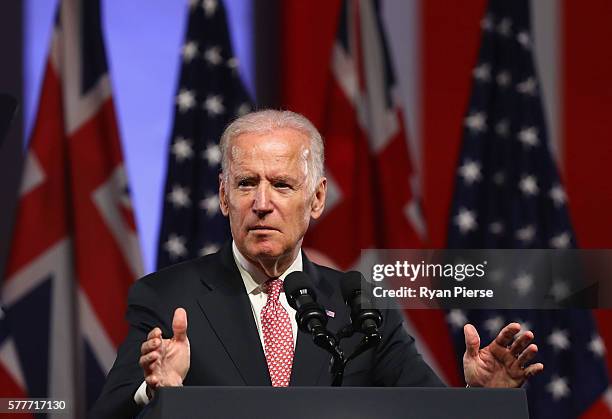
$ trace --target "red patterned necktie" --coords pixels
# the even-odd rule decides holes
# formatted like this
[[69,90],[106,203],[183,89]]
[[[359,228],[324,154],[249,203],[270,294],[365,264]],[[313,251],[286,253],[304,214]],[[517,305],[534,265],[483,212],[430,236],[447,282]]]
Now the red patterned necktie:
[[264,284],[264,290],[268,295],[267,301],[261,312],[261,319],[265,353],[266,359],[271,380],[272,386],[277,387],[287,387],[290,380],[294,351],[293,335],[289,315],[280,303],[279,298],[281,288],[283,284],[282,280],[278,279],[271,279]]

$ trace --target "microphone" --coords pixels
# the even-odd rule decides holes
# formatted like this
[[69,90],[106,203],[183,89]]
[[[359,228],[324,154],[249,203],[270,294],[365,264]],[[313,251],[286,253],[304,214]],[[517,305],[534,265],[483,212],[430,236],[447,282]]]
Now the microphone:
[[296,319],[299,329],[307,333],[311,334],[314,343],[332,355],[332,361],[330,365],[330,372],[333,376],[332,386],[340,386],[342,383],[344,369],[346,362],[343,351],[340,347],[336,338],[326,327],[328,319],[324,309],[317,301],[316,293],[310,284],[310,280],[307,274],[300,271],[296,271],[289,274],[285,279],[283,284],[289,305],[296,310]]
[[350,308],[350,316],[352,325],[354,330],[371,336],[380,336],[378,329],[382,323],[382,316],[379,310],[375,309],[371,300],[366,294],[362,292],[362,285],[366,284],[365,279],[361,273],[357,271],[350,271],[343,275],[341,282],[341,290],[344,301]]
[[284,289],[289,305],[296,310],[296,319],[299,329],[307,333],[318,333],[325,331],[325,327],[327,323],[327,316],[322,306],[318,304],[316,294],[311,285],[308,277],[304,272],[298,271],[288,274],[283,283]]

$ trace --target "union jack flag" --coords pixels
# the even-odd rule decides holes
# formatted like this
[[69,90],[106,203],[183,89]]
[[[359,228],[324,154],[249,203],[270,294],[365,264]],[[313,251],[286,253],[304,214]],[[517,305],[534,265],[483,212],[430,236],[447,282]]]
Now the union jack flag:
[[[328,192],[325,212],[310,229],[304,240],[305,250],[311,258],[319,263],[344,270],[359,269],[366,261],[361,259],[361,249],[396,249],[421,247],[426,236],[426,228],[421,211],[418,184],[408,144],[407,132],[403,124],[403,106],[398,99],[396,82],[381,18],[380,2],[345,0],[341,5],[335,40],[331,55],[324,121],[318,128],[325,139]],[[446,329],[444,312],[414,310],[407,313],[411,331],[423,345],[421,349],[427,360],[448,383],[459,384],[459,379],[449,334],[438,332]]]
[[[331,59],[331,87],[327,94],[325,123],[319,128],[326,142],[326,176],[328,180],[328,195],[324,215],[306,236],[305,245],[330,259],[333,264],[347,270],[357,263],[363,248],[399,248],[414,247],[426,233],[414,184],[412,163],[408,150],[406,132],[404,128],[401,107],[397,100],[395,81],[380,20],[378,2],[345,1],[341,8],[339,24]],[[383,225],[374,221],[380,219],[387,220]]]
[[62,0],[58,7],[35,126],[27,153],[9,259],[2,286],[3,317],[0,322],[0,396],[47,397],[64,400],[71,408],[63,417],[82,417],[95,400],[114,361],[116,348],[125,337],[127,326],[123,318],[128,290],[131,284],[142,272],[139,249],[113,103],[102,34],[99,1]]
[[228,221],[220,212],[218,197],[218,176],[220,171],[221,155],[218,143],[225,126],[235,118],[251,110],[251,104],[238,72],[238,62],[232,51],[223,2],[215,0],[190,1],[187,31],[182,51],[182,65],[176,101],[174,124],[169,153],[162,221],[159,238],[157,264],[159,268],[217,251],[222,243],[230,238]]
[[[473,91],[464,124],[463,145],[455,182],[455,192],[450,219],[448,245],[453,248],[566,248],[575,246],[576,242],[570,222],[565,193],[549,148],[539,85],[533,58],[534,46],[527,0],[491,0],[482,23],[482,40],[479,59],[473,71]],[[506,323],[516,321],[534,332],[539,349],[538,360],[546,365],[544,372],[530,380],[527,387],[531,418],[612,417],[602,397],[608,385],[605,361],[605,348],[590,312],[581,310],[553,311],[524,310],[470,311],[452,310],[447,317],[454,333],[459,365],[464,349],[463,325],[470,321],[480,330],[484,341],[492,340]],[[527,297],[536,287],[535,280],[527,271],[508,278],[517,298]],[[551,295],[560,301],[567,296],[568,290],[560,277],[551,286]]]

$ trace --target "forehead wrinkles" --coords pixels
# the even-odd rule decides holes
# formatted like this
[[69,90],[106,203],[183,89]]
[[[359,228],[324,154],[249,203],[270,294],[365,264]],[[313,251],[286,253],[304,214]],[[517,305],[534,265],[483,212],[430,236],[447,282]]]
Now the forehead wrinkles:
[[265,163],[273,161],[279,161],[286,160],[290,165],[293,161],[298,160],[298,165],[302,167],[304,175],[308,175],[308,162],[311,155],[310,148],[301,143],[298,150],[289,146],[285,143],[276,141],[272,141],[268,143],[262,143],[250,145],[244,145],[231,144],[229,148],[230,153],[230,157],[229,161],[231,170],[233,163],[241,164],[250,159],[258,163]]

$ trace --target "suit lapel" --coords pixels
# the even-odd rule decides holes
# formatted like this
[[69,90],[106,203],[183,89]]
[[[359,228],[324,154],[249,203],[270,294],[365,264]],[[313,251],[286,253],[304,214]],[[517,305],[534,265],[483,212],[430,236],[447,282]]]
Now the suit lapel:
[[261,342],[253,316],[250,302],[245,290],[243,281],[235,264],[230,243],[223,248],[220,253],[221,261],[218,272],[207,273],[206,278],[201,278],[205,288],[198,298],[199,305],[215,333],[223,345],[246,385],[259,386],[271,385],[264,354],[261,346]]
[[[204,285],[203,290],[198,297],[198,302],[204,315],[224,347],[246,385],[253,386],[270,386],[271,382],[260,339],[252,312],[251,305],[238,269],[233,258],[231,242],[220,251],[221,264],[216,265],[215,270],[205,273],[201,279]],[[328,371],[331,356],[327,352],[315,345],[309,334],[299,331],[295,351],[290,385],[295,386],[330,385],[331,377]],[[329,318],[328,329],[333,330],[339,329],[345,319],[342,314],[344,309],[339,298],[333,298],[334,288],[322,278],[317,268],[303,254],[303,268],[312,280],[318,301],[323,307],[334,312],[336,317]]]
[[[331,376],[329,373],[329,366],[331,355],[321,348],[315,345],[310,335],[299,330],[297,341],[290,385],[295,386],[330,385],[331,381]],[[317,295],[317,301],[326,309],[332,311],[336,314],[334,318],[329,318],[328,328],[331,330],[338,330],[341,322],[338,315],[341,311],[342,307],[338,307],[339,299],[332,299],[334,288],[328,283],[322,280],[322,278],[314,264],[307,259],[303,252],[303,260],[304,272],[308,274],[311,279]]]

